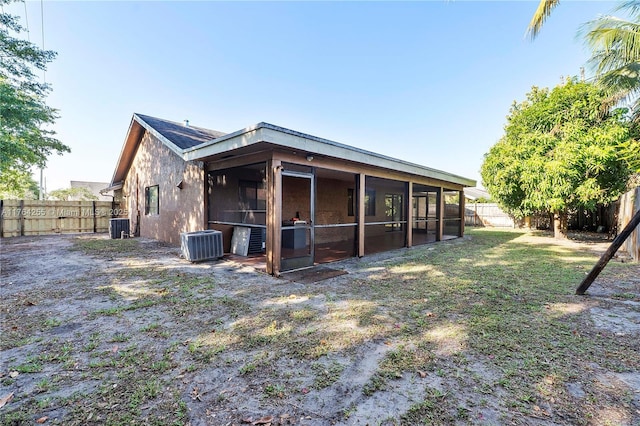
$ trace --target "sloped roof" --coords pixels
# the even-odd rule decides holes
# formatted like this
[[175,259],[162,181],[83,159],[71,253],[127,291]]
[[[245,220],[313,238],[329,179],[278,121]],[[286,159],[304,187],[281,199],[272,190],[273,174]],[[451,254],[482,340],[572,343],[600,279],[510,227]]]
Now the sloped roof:
[[103,194],[102,191],[109,186],[109,183],[104,182],[82,181],[76,181],[72,180],[70,183],[70,188],[76,188],[80,187],[85,188],[91,192],[94,195],[98,197],[98,200],[104,201],[108,201],[112,200],[112,194]]
[[193,126],[187,126],[183,124],[146,115],[134,113],[118,160],[110,186],[105,190],[115,190],[121,187],[135,156],[136,150],[146,130],[153,135],[178,156],[183,157],[184,151],[225,135],[224,132]]
[[135,115],[179,148],[184,149],[190,148],[224,135],[226,134],[222,132],[184,124],[136,113]]
[[473,186],[477,183],[473,180],[435,169],[386,156],[267,123],[262,123],[227,134],[222,132],[183,124],[136,113],[133,117],[109,189],[117,189],[121,187],[131,165],[139,144],[146,130],[185,161],[203,160],[244,147],[257,146],[265,143],[291,149],[302,150],[310,154],[321,154],[325,156],[380,167],[386,169],[432,178],[467,186]]
[[296,150],[301,150],[310,154],[316,154],[369,165],[391,170],[445,181],[465,186],[475,186],[477,181],[447,172],[391,157],[319,137],[267,123],[262,122],[255,125],[220,137],[184,151],[183,159],[188,160],[204,160],[212,156],[222,154],[238,148],[265,143]]
[[491,197],[489,193],[485,190],[480,188],[474,187],[465,187],[464,189],[464,193],[466,198],[472,200],[481,199],[481,198],[489,200]]

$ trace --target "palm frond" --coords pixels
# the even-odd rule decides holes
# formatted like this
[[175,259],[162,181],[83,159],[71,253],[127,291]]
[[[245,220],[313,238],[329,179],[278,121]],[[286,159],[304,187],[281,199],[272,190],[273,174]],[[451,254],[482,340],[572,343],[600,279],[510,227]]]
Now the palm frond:
[[622,1],[620,5],[614,10],[619,11],[623,11],[629,13],[632,19],[636,19],[636,20],[640,18],[640,0],[625,0],[627,1]]
[[539,33],[544,23],[550,15],[552,10],[559,4],[560,0],[541,0],[530,22],[527,30],[527,34],[531,39],[535,39],[535,38]]
[[638,97],[637,95],[631,106],[631,119],[640,126],[640,94]]
[[583,25],[580,32],[584,38],[585,42],[592,52],[588,64],[594,70],[599,82],[610,95],[606,103],[610,106],[621,105],[628,106],[633,120],[640,120],[640,0],[626,0],[616,9],[627,13],[628,19],[611,16],[604,16]]
[[588,23],[583,26],[581,32],[583,32],[586,44],[589,46],[593,53],[590,63],[596,65],[596,72],[601,73],[628,63],[640,60],[640,23],[623,20],[619,18],[606,16]]
[[618,88],[630,91],[640,91],[640,86],[638,82],[640,81],[640,62],[633,63],[630,63],[616,69],[611,70],[601,76],[599,81],[606,88]]

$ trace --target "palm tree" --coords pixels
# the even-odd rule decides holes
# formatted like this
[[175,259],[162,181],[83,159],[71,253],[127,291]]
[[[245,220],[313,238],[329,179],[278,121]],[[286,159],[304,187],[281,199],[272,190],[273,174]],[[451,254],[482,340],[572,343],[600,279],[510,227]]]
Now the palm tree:
[[[624,11],[629,19],[624,19],[612,16],[603,16],[587,23],[583,27],[581,32],[593,54],[588,62],[595,72],[598,83],[603,85],[611,95],[604,106],[607,109],[616,105],[627,104],[632,119],[635,124],[632,129],[632,139],[626,144],[620,148],[633,168],[640,172],[640,0],[625,0],[615,10],[619,12]],[[559,4],[560,0],[540,0],[538,7],[530,22],[527,33],[532,39],[536,37],[554,8]]]
[[627,12],[628,20],[612,16],[603,16],[584,25],[582,29],[586,44],[590,47],[592,54],[589,63],[596,73],[597,80],[610,94],[608,101],[609,106],[624,104],[629,107],[630,116],[634,124],[632,128],[632,139],[620,147],[628,162],[640,174],[640,0],[626,0],[616,10]]
[[612,16],[603,16],[584,25],[582,30],[586,44],[590,47],[592,54],[589,63],[593,68],[600,83],[610,92],[612,103],[628,102],[633,119],[640,122],[640,0],[626,0],[616,10],[628,13],[629,19],[624,19]]
[[[632,115],[635,120],[640,120],[640,0],[626,0],[615,10],[628,12],[629,19],[623,19],[612,16],[603,16],[584,25],[583,30],[585,41],[592,51],[592,56],[589,61],[595,72],[599,82],[611,93],[611,105],[624,101],[629,102]],[[534,38],[538,35],[544,23],[561,0],[540,0],[538,7],[532,18],[527,30],[527,34]]]
[[537,36],[547,18],[550,16],[552,10],[559,4],[560,0],[540,0],[538,7],[533,16],[527,30],[527,34],[533,39]]

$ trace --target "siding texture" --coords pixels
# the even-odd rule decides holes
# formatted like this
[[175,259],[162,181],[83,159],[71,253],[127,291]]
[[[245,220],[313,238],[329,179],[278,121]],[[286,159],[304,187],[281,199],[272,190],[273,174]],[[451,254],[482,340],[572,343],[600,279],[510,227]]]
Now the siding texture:
[[[186,162],[149,133],[145,132],[123,186],[124,203],[131,221],[131,231],[143,237],[156,239],[173,244],[180,244],[180,233],[200,230],[204,229],[204,169],[198,162]],[[145,187],[159,185],[159,215],[145,215]],[[181,183],[182,190],[177,186]]]

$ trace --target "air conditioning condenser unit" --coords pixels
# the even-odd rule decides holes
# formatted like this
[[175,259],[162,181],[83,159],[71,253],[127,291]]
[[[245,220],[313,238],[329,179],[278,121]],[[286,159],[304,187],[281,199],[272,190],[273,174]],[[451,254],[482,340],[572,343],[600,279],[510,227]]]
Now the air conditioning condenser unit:
[[211,230],[205,230],[195,232],[181,233],[181,247],[182,253],[185,259],[191,262],[195,262],[213,259],[219,259],[223,257],[223,239],[221,231]]

